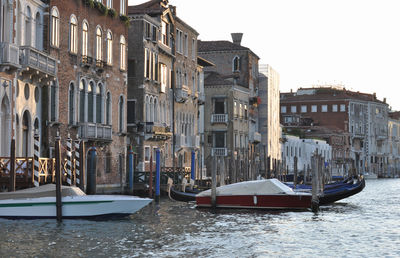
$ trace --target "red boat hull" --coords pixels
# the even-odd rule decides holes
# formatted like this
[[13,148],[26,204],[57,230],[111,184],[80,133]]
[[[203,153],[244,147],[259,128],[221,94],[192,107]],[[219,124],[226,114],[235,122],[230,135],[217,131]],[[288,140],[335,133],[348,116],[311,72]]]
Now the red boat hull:
[[[238,195],[234,196],[231,195],[227,196],[216,196],[216,208],[242,208],[249,209],[247,208],[266,209],[307,209],[311,207],[311,195],[257,195],[259,196],[251,195]],[[209,196],[200,197],[196,196],[196,202],[198,207],[211,207],[211,197]]]

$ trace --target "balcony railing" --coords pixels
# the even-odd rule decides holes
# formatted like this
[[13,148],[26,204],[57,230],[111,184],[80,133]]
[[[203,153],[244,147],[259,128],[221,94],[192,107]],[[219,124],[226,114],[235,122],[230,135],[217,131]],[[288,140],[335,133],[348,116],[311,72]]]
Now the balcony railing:
[[227,156],[227,148],[212,148],[212,156]]
[[89,56],[82,56],[81,63],[82,66],[90,67],[93,63],[93,58]]
[[170,128],[171,127],[165,126],[157,126],[152,122],[146,122],[145,127],[146,139],[149,140],[165,140],[169,139],[172,135]]
[[57,60],[51,57],[47,54],[40,51],[30,46],[23,46],[20,48],[21,56],[21,63],[22,67],[28,67],[34,70],[37,70],[49,75],[54,76],[56,76],[57,70]]
[[6,42],[1,42],[0,45],[0,65],[6,65],[16,67],[16,68],[19,67],[19,47],[16,45]]
[[212,114],[211,117],[211,122],[212,124],[217,123],[228,123],[228,114]]
[[250,135],[250,140],[255,143],[257,143],[261,142],[261,134],[259,132],[255,132]]
[[176,101],[179,102],[183,102],[187,100],[189,95],[189,90],[187,86],[183,84],[181,88],[176,88],[176,93],[175,91],[176,97]]
[[80,137],[84,139],[99,140],[112,140],[112,130],[111,126],[98,124],[84,123],[85,124],[81,124],[79,132]]

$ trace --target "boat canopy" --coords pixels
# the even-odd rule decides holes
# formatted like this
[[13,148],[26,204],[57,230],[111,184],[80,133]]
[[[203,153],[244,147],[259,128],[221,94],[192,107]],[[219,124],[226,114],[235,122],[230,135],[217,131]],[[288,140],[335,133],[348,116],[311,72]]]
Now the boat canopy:
[[[232,184],[218,187],[215,189],[217,190],[216,194],[217,196],[238,195],[270,195],[285,194],[296,195],[300,195],[303,193],[295,193],[292,189],[276,179],[266,179],[264,180],[246,181]],[[202,192],[197,195],[198,197],[211,196],[211,189]]]
[[[0,200],[13,199],[39,198],[40,197],[55,197],[56,195],[56,185],[54,184],[45,184],[47,185],[42,185],[38,187],[36,187],[20,190],[13,192],[1,192],[0,195]],[[62,186],[61,190],[62,196],[62,197],[71,196],[82,196],[86,195],[80,188],[73,186]]]

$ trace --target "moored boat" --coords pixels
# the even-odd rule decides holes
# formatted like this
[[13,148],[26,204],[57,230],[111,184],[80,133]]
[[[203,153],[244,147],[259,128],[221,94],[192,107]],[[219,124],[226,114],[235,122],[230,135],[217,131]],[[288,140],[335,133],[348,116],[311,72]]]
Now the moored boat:
[[[216,208],[246,208],[263,209],[281,209],[290,210],[307,209],[311,207],[312,196],[310,193],[294,192],[292,189],[276,179],[266,179],[264,180],[248,181],[222,186],[216,188]],[[211,192],[211,188],[196,195],[196,201],[197,207],[212,207]]]
[[196,194],[199,192],[189,191],[183,192],[176,189],[172,186],[169,189],[169,195],[171,199],[178,201],[186,202],[195,201],[196,199]]
[[[150,203],[152,199],[120,195],[87,195],[76,187],[62,186],[62,218],[90,218],[123,216],[127,216],[136,212]],[[13,218],[56,218],[56,208],[55,185],[50,184],[34,188],[27,189],[14,192],[4,193],[0,193],[0,217]]]

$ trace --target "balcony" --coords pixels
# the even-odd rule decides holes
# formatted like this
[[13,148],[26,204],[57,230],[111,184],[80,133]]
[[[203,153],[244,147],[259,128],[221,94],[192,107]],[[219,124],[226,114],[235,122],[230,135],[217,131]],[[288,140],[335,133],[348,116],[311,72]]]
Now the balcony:
[[37,71],[39,71],[47,75],[49,75],[55,77],[57,73],[57,60],[51,57],[47,54],[40,51],[30,46],[23,46],[20,48],[21,56],[21,63],[22,67],[31,69]]
[[19,68],[20,67],[19,60],[19,47],[16,45],[6,42],[1,42],[0,45],[0,66],[6,66],[15,68]]
[[163,141],[167,140],[172,137],[172,133],[170,132],[170,128],[167,126],[157,126],[152,122],[146,122],[145,127],[146,140],[161,141]]
[[212,154],[210,155],[215,156],[227,156],[228,153],[227,148],[212,148]]
[[112,139],[112,130],[111,126],[106,125],[87,123],[85,123],[80,125],[79,132],[79,136],[83,139],[93,140],[98,141],[111,141]]
[[176,101],[179,102],[185,102],[188,98],[189,94],[189,89],[186,85],[182,85],[182,87],[181,88],[177,88],[175,89],[175,93]]
[[89,56],[82,56],[81,61],[81,66],[84,67],[90,67],[93,63],[93,58]]
[[222,123],[223,123],[227,124],[228,122],[228,114],[212,114],[211,117],[211,124]]
[[254,143],[260,143],[261,141],[261,134],[259,132],[255,132],[251,134],[250,135],[250,141]]

